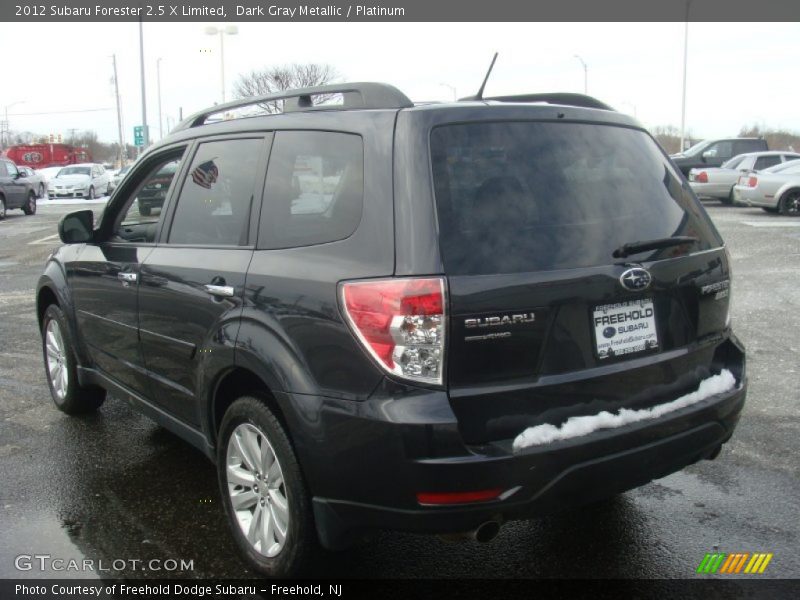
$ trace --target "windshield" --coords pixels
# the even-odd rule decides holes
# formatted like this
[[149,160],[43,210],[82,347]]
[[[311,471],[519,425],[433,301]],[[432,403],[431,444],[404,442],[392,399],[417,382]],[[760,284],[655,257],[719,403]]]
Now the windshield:
[[705,140],[707,141],[702,141],[697,143],[681,153],[687,156],[691,156],[696,155],[700,153],[707,147],[711,144],[711,141]]
[[484,274],[549,270],[610,264],[614,250],[626,243],[676,236],[698,237],[700,243],[656,250],[637,257],[640,261],[677,256],[721,245],[718,234],[651,137],[641,131],[621,127],[572,123],[504,122],[449,125],[433,129],[431,136],[432,165],[440,234],[440,247],[448,274]]
[[91,171],[90,167],[65,167],[59,171],[56,177],[60,177],[70,175],[90,175]]
[[736,169],[739,165],[746,157],[746,155],[739,155],[732,158],[721,165],[721,168],[728,169]]
[[796,159],[790,161],[784,162],[762,170],[762,172],[776,173],[781,172],[785,170],[800,166],[800,159]]

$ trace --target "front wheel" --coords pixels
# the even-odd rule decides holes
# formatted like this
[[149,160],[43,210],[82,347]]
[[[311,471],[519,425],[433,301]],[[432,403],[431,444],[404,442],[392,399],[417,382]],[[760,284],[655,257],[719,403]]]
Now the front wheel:
[[793,216],[795,217],[800,216],[800,190],[790,190],[784,194],[779,203],[779,213],[786,216]]
[[220,429],[217,450],[218,477],[226,513],[236,544],[251,567],[267,576],[284,577],[296,574],[303,568],[317,547],[316,536],[309,497],[296,456],[284,428],[263,401],[255,397],[245,396],[235,401],[225,414]]
[[0,196],[0,220],[1,220],[5,219],[6,215],[6,208],[5,199],[1,194]]
[[44,183],[40,183],[38,189],[38,195],[39,199],[44,198],[45,192],[45,188]]
[[90,186],[88,194],[88,199],[90,200],[94,200],[96,196],[95,194],[95,190],[93,186]]
[[77,363],[65,317],[60,308],[52,303],[45,311],[42,326],[42,347],[48,384],[53,401],[58,409],[68,414],[80,414],[94,411],[102,405],[107,394],[104,389],[96,387],[83,387],[79,385],[77,375]]
[[35,214],[37,209],[37,202],[36,197],[33,191],[30,191],[26,203],[22,209],[25,215],[31,216]]

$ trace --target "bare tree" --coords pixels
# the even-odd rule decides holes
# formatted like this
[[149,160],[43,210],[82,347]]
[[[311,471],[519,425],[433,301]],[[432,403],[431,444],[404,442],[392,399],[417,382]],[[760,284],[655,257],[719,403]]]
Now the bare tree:
[[[234,95],[238,98],[243,98],[276,93],[290,89],[319,86],[334,82],[340,77],[338,73],[332,66],[326,64],[308,63],[266,67],[260,70],[255,70],[240,75],[234,86]],[[272,113],[282,112],[283,106],[281,101],[258,104],[266,111]],[[331,101],[337,94],[323,94],[315,97],[315,104],[321,104]]]

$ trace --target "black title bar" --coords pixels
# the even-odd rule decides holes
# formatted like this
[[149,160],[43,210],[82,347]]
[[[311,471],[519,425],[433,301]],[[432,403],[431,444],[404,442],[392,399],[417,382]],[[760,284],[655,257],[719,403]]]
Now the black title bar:
[[316,21],[393,22],[413,22],[592,21],[596,22],[677,21],[800,21],[800,4],[795,0],[640,0],[368,0],[360,4],[345,0],[330,0],[323,2],[295,0],[156,0],[149,2],[134,0],[58,0],[41,2],[5,0],[0,5],[0,21],[23,22],[116,22],[141,20],[149,22],[229,21],[250,22],[311,22]]

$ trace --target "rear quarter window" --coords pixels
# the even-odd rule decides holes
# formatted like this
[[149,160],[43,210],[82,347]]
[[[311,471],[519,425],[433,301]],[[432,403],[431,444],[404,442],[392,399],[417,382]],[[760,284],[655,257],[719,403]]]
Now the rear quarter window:
[[506,273],[587,267],[613,263],[612,252],[624,243],[682,235],[695,236],[701,241],[693,247],[679,246],[635,255],[628,260],[643,261],[676,256],[720,245],[720,239],[704,212],[647,133],[623,127],[560,122],[496,122],[440,126],[431,132],[431,159],[442,256],[448,275]]
[[275,134],[268,170],[259,233],[259,248],[272,249],[314,245],[336,241],[349,237],[355,230],[360,222],[363,208],[364,172],[363,140],[359,135],[334,132],[304,131],[282,131]]

